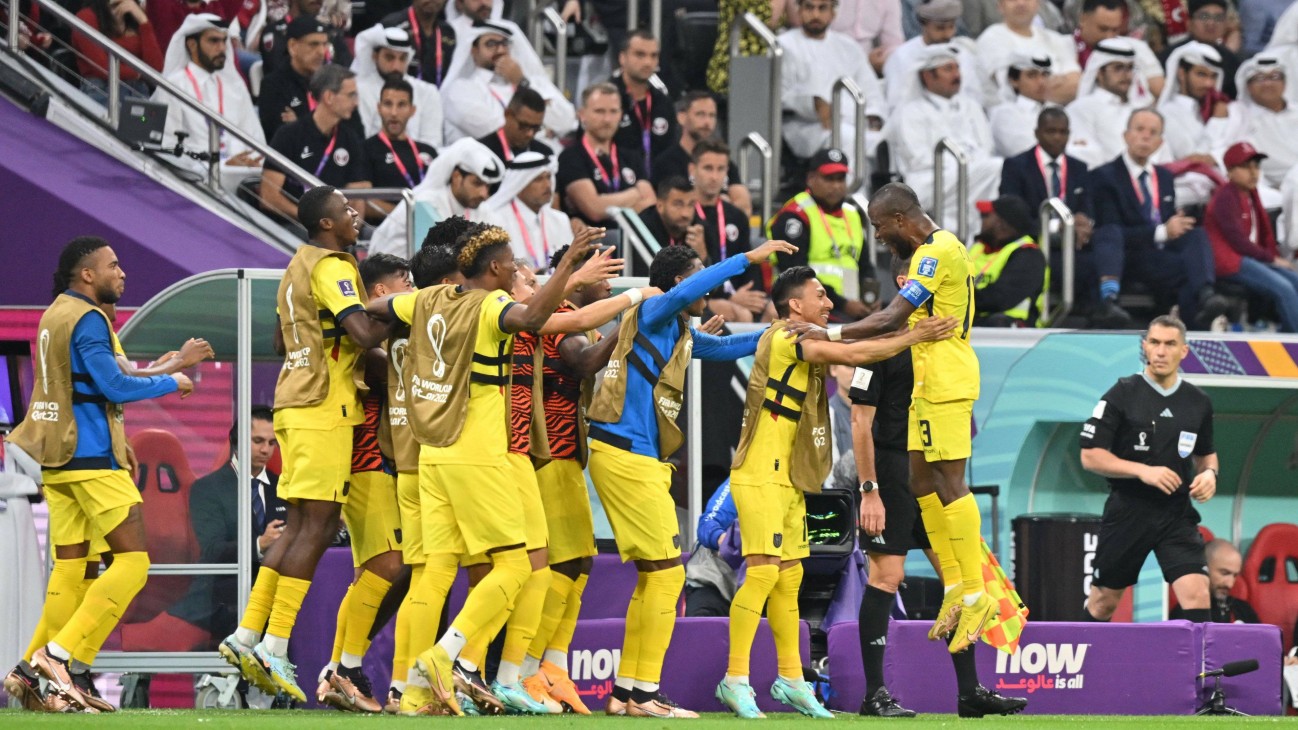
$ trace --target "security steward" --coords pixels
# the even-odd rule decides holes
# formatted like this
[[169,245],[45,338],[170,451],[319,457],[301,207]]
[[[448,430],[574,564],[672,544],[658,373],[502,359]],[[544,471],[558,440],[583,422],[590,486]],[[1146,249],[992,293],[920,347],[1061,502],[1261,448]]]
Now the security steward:
[[1027,203],[1019,196],[1005,195],[994,201],[978,201],[978,208],[982,216],[982,228],[970,250],[970,255],[977,273],[975,281],[975,326],[1022,327],[1042,326],[1043,292],[1049,287],[1049,271],[1045,257],[1031,234],[1033,219]]

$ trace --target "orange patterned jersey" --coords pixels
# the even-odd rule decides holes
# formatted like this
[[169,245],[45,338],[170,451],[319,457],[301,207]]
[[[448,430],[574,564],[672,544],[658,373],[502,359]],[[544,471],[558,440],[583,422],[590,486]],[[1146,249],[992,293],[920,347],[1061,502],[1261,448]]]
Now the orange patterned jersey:
[[532,394],[534,369],[533,360],[539,337],[535,333],[525,332],[517,332],[513,339],[513,359],[512,382],[510,393],[510,439],[509,452],[514,453],[528,454],[531,446],[530,431],[532,423]]
[[[544,356],[543,370],[544,404],[550,451],[553,459],[577,460],[578,456],[578,424],[581,381],[562,361],[559,350],[560,344],[567,335],[559,334],[542,337]],[[566,302],[556,312],[573,311],[577,308]]]
[[384,394],[376,388],[362,399],[364,421],[353,428],[353,436],[352,473],[376,471],[391,471],[381,451],[378,436],[379,420],[383,410]]

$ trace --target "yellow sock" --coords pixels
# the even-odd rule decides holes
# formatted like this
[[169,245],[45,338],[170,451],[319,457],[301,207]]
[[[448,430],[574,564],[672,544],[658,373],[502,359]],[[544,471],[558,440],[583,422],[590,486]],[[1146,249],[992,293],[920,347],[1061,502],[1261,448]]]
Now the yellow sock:
[[[70,653],[93,635],[108,635],[99,631],[101,622],[107,622],[115,626],[130,603],[146,583],[150,562],[147,552],[140,551],[116,554],[112,565],[89,588],[81,604],[60,631],[53,637],[52,642]],[[84,577],[84,561],[77,561],[81,572],[79,579]],[[97,653],[99,646],[95,645],[89,648]]]
[[410,664],[410,653],[409,638],[411,614],[410,605],[415,589],[422,574],[423,565],[416,564],[411,566],[411,574],[409,588],[397,611],[394,636],[394,645],[391,675],[392,681],[404,683]]
[[266,635],[286,640],[290,637],[298,614],[310,585],[310,580],[281,576],[276,587],[274,600],[266,631]]
[[555,651],[566,656],[573,637],[582,605],[582,596],[588,583],[589,575],[584,573],[579,575],[569,592],[565,614],[559,622],[546,648],[547,651]]
[[347,627],[343,649],[347,659],[363,657],[369,645],[369,633],[373,626],[379,608],[392,583],[366,569],[350,590],[351,599],[348,603]]
[[637,583],[627,608],[623,646],[617,674],[618,679],[635,679],[638,673],[641,644],[641,618],[643,613],[644,595],[647,588],[649,572],[638,572]]
[[419,581],[412,575],[412,594],[410,607],[411,611],[408,655],[412,659],[433,646],[437,638],[438,623],[449,590],[456,577],[458,562],[453,554],[435,553],[427,555],[426,563],[420,570]]
[[280,576],[275,570],[262,566],[259,570],[255,581],[250,593],[248,603],[239,624],[240,627],[259,636],[264,632],[273,606],[276,590]]
[[[499,614],[493,618],[480,634],[472,637],[467,637],[467,642],[457,658],[470,667],[481,667],[485,662],[490,643],[504,626],[508,618],[508,610],[503,615]],[[473,593],[478,585],[470,583],[467,588],[466,598]]]
[[507,626],[506,636],[502,652],[502,661],[521,665],[527,654],[528,649],[536,636],[544,616],[543,612],[549,592],[553,574],[548,566],[533,571],[519,592]]
[[947,517],[950,544],[963,576],[963,592],[966,597],[977,595],[984,590],[981,566],[982,559],[981,540],[981,518],[980,511],[972,494],[968,494],[947,505],[944,510]]
[[61,559],[56,558],[47,585],[46,595],[39,622],[23,658],[29,662],[34,653],[49,642],[53,634],[58,633],[75,613],[83,598],[82,586],[85,567],[85,558]]
[[559,572],[551,571],[550,585],[545,598],[541,613],[541,619],[536,633],[527,651],[527,655],[533,657],[541,657],[548,646],[566,612],[570,595],[575,585],[574,580]]
[[772,630],[777,657],[779,675],[791,680],[802,678],[802,665],[799,648],[800,618],[798,599],[799,590],[803,577],[803,565],[799,562],[792,566],[779,571],[779,577],[768,599],[767,608],[768,622]]
[[[482,636],[489,626],[493,625],[503,611],[507,615],[517,596],[532,573],[527,551],[523,548],[515,548],[492,554],[492,569],[469,595],[462,609],[452,622],[452,628],[471,641]],[[488,644],[493,635],[487,635]]]
[[104,621],[99,623],[98,627],[72,651],[72,658],[88,666],[93,665],[103,644],[116,628],[116,622]]
[[335,632],[330,660],[335,665],[341,662],[344,644],[348,623],[348,609],[356,584],[351,584],[340,603],[337,611]]
[[779,566],[774,564],[749,565],[743,585],[737,591],[731,604],[729,616],[729,655],[727,675],[737,677],[749,675],[751,649],[766,602],[779,577]]
[[960,566],[950,542],[947,516],[940,499],[935,492],[916,498],[920,505],[922,521],[931,546],[938,558],[942,575],[940,577],[944,586],[952,586],[962,582]]
[[681,564],[668,569],[650,572],[647,579],[640,622],[640,644],[637,673],[635,677],[637,681],[656,683],[660,681],[664,656],[670,643],[675,623],[680,594],[684,583],[685,571]]

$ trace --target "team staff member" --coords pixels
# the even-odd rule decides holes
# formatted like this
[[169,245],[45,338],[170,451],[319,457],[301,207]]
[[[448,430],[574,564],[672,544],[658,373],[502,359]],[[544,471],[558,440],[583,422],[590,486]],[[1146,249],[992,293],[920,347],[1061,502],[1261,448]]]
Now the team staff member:
[[276,297],[280,323],[274,344],[286,354],[275,391],[276,431],[282,454],[281,496],[291,504],[286,530],[265,556],[238,629],[220,643],[220,654],[255,685],[272,694],[283,690],[301,702],[306,700],[287,655],[289,637],[318,562],[335,535],[341,510],[349,497],[353,427],[364,420],[360,397],[365,391],[361,354],[387,337],[387,328],[363,314],[366,301],[355,259],[346,251],[357,242],[361,222],[341,191],[326,185],[306,191],[298,207],[298,219],[311,236],[291,260]]
[[1084,469],[1107,478],[1111,492],[1105,504],[1095,557],[1092,587],[1087,603],[1087,616],[1096,621],[1109,621],[1127,587],[1133,585],[1152,550],[1187,619],[1203,623],[1210,620],[1209,578],[1202,538],[1197,527],[1201,517],[1190,501],[1205,502],[1215,494],[1220,467],[1213,440],[1213,412],[1210,398],[1200,389],[1182,379],[1178,368],[1188,353],[1184,323],[1166,314],[1153,320],[1142,341],[1142,353],[1147,365],[1141,373],[1121,378],[1098,403],[1081,432],[1081,463]]
[[[702,139],[694,144],[686,168],[697,193],[695,206],[696,221],[702,228],[702,241],[687,239],[699,254],[706,266],[747,252],[749,248],[749,217],[737,207],[721,197],[726,188],[730,156],[728,145],[718,139]],[[749,271],[733,278],[709,295],[709,308],[734,323],[773,318],[774,313],[769,307],[760,267],[750,267]]]
[[[100,626],[114,626],[145,583],[149,566],[140,493],[130,476],[134,465],[122,422],[122,404],[179,392],[186,397],[194,384],[182,373],[141,377],[122,374],[114,353],[111,324],[101,307],[117,303],[125,288],[125,275],[113,250],[99,237],[76,237],[63,248],[54,277],[54,302],[43,314],[38,327],[37,373],[26,419],[7,438],[41,464],[46,497],[49,503],[55,559],[42,619],[48,630],[58,627],[48,642],[33,653],[29,664],[50,683],[50,689],[76,708],[93,711],[104,703],[72,680],[69,662],[88,639],[94,653],[107,636]],[[109,567],[80,598],[91,534],[104,536],[114,557]]]
[[[416,141],[407,134],[407,126],[416,109],[413,105],[413,89],[405,79],[387,79],[381,89],[378,107],[382,128],[377,134],[365,140],[363,158],[368,169],[362,177],[377,188],[414,188],[422,179],[429,165],[437,157],[437,151],[431,145]],[[373,204],[390,213],[395,203],[374,200]]]
[[[907,445],[907,422],[914,382],[911,352],[906,352],[857,369],[850,388],[853,451],[860,483],[860,523],[867,555],[869,580],[860,608],[858,628],[867,688],[859,714],[883,717],[913,717],[915,713],[900,706],[886,688],[883,669],[889,617],[900,583],[904,580],[905,555],[912,549],[924,550],[940,577],[940,568],[928,541],[915,493],[910,490]],[[958,690],[958,710],[961,717],[1016,713],[1027,705],[1024,699],[1004,697],[980,685],[973,652],[963,652],[952,655]],[[891,273],[899,289],[905,285],[910,260],[893,257]]]
[[653,174],[651,162],[675,143],[680,135],[674,107],[669,96],[653,86],[650,81],[658,69],[660,53],[658,40],[647,30],[641,29],[629,34],[618,56],[619,68],[610,81],[620,92],[623,115],[613,142],[619,146],[639,151],[641,158],[641,167],[635,170],[641,179],[652,180],[656,188],[660,180]]
[[965,246],[952,234],[939,228],[925,212],[913,190],[903,184],[889,184],[878,190],[867,211],[877,235],[898,258],[912,258],[907,283],[886,308],[861,321],[828,330],[806,323],[792,323],[789,329],[817,339],[859,339],[892,332],[927,317],[954,316],[962,323],[957,336],[937,342],[920,344],[912,349],[915,387],[908,419],[908,444],[912,490],[917,495],[930,543],[938,556],[945,589],[943,603],[929,637],[932,641],[956,630],[949,647],[952,654],[966,649],[978,639],[987,620],[996,614],[996,603],[985,593],[982,577],[981,514],[964,480],[965,464],[971,453],[972,408],[979,389],[978,361],[970,342],[970,327],[974,314],[972,283],[974,272]]
[[633,147],[622,147],[616,143],[615,137],[622,111],[619,88],[609,83],[596,83],[582,91],[579,117],[583,131],[577,142],[559,154],[556,190],[561,194],[565,211],[575,218],[580,218],[588,224],[606,226],[612,223],[608,207],[627,207],[638,213],[657,202],[649,181],[641,178],[638,172],[643,166],[640,151]]
[[695,713],[678,707],[659,691],[662,664],[674,627],[676,606],[684,580],[680,539],[674,504],[670,496],[671,467],[666,462],[685,440],[676,420],[683,398],[686,369],[692,357],[727,361],[754,354],[759,332],[720,338],[694,331],[686,318],[703,314],[707,292],[776,252],[792,253],[795,247],[783,241],[769,241],[754,250],[704,269],[696,251],[688,246],[666,246],[656,254],[650,268],[650,283],[667,293],[637,307],[621,321],[618,342],[589,412],[591,443],[590,474],[607,513],[623,561],[634,560],[640,577],[627,610],[626,631],[617,678],[605,708],[606,714],[654,717],[698,717]]
[[259,118],[266,140],[272,140],[280,127],[309,115],[314,103],[309,86],[311,77],[326,63],[327,30],[325,25],[313,17],[299,19],[288,25],[286,31],[288,62],[272,73],[267,68],[257,101]]
[[847,343],[809,341],[798,345],[782,332],[787,323],[801,321],[824,325],[833,304],[811,268],[800,265],[784,271],[771,288],[777,319],[760,338],[747,389],[743,427],[731,469],[730,488],[736,507],[747,575],[730,606],[730,657],[726,676],[715,689],[716,698],[742,718],[764,718],[756,705],[755,693],[748,681],[751,647],[765,606],[776,648],[779,673],[769,692],[774,699],[810,717],[833,718],[819,702],[811,685],[803,679],[798,640],[798,595],[803,573],[802,562],[809,554],[805,492],[817,493],[830,472],[833,449],[828,400],[825,383],[828,364],[852,365],[871,362],[898,355],[917,342],[950,337],[957,322],[952,318],[927,318],[898,337]]
[[502,713],[503,707],[482,679],[478,666],[460,655],[467,644],[495,634],[508,618],[517,595],[532,573],[527,553],[523,510],[506,456],[509,443],[506,394],[510,369],[509,343],[514,332],[540,330],[559,303],[576,264],[603,231],[595,228],[576,238],[567,258],[529,305],[515,304],[503,288],[512,286],[516,268],[508,236],[498,227],[475,224],[456,239],[457,260],[466,282],[460,287],[435,287],[372,302],[368,310],[377,317],[401,321],[411,326],[410,352],[402,381],[410,400],[410,423],[420,444],[420,493],[426,566],[412,603],[412,622],[436,622],[462,556],[488,554],[492,566],[436,645],[424,649],[415,663],[420,680],[407,684],[401,710],[416,714],[463,713],[454,694],[466,693],[484,713]]
[[[1230,594],[1241,572],[1243,559],[1239,549],[1225,539],[1217,538],[1207,543],[1205,547],[1206,562],[1208,566],[1211,597],[1211,621],[1215,623],[1238,623],[1257,624],[1261,622],[1254,608],[1245,600]],[[1179,605],[1169,612],[1169,619],[1186,619],[1184,608]]]
[[807,189],[791,198],[769,224],[768,235],[781,237],[797,246],[797,252],[776,257],[781,268],[808,264],[817,270],[819,278],[826,288],[839,316],[855,319],[867,316],[877,301],[877,286],[873,281],[875,274],[865,246],[861,211],[845,203],[847,194],[846,177],[849,170],[846,155],[840,149],[829,148],[818,151],[811,159],[806,178]]
[[324,0],[290,0],[288,11],[278,22],[270,23],[265,29],[260,40],[260,52],[266,74],[272,74],[289,60],[287,39],[292,38],[292,24],[308,19],[319,23],[320,30],[325,36],[321,43],[325,62],[348,66],[352,63],[352,56],[342,28],[331,24],[320,23],[318,18]]

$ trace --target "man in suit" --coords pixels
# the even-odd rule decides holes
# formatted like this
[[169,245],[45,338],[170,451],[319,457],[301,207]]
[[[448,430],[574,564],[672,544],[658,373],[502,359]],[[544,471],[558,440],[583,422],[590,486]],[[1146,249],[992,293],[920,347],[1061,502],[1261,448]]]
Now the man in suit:
[[[231,459],[218,470],[194,481],[190,494],[190,519],[200,550],[199,563],[235,563],[238,558],[238,528],[239,522],[237,456],[235,448],[238,423],[231,427],[229,439]],[[288,505],[277,496],[278,475],[265,469],[277,446],[272,411],[268,406],[254,406],[251,412],[251,447],[252,531],[255,536],[253,575],[254,580],[263,555],[283,533]],[[196,576],[186,597],[170,609],[170,613],[210,632],[218,638],[234,630],[238,616],[236,576]]]
[[[1073,213],[1076,227],[1074,276],[1077,308],[1090,310],[1093,316],[1103,315],[1096,306],[1094,291],[1099,286],[1090,244],[1093,229],[1090,173],[1086,163],[1065,153],[1071,132],[1068,115],[1060,107],[1047,107],[1039,113],[1035,127],[1036,147],[1004,160],[999,191],[1001,196],[1017,196],[1026,202],[1030,211],[1036,214],[1045,200],[1057,196]],[[1059,239],[1054,235],[1052,242],[1052,255],[1059,256]],[[1062,279],[1055,275],[1053,283],[1057,286]],[[1124,323],[1113,323],[1108,325],[1122,327]]]
[[1163,144],[1164,117],[1153,109],[1139,109],[1130,115],[1124,135],[1125,151],[1118,157],[1091,172],[1091,189],[1094,197],[1095,227],[1090,241],[1100,279],[1099,297],[1109,308],[1114,307],[1123,281],[1139,280],[1153,291],[1161,305],[1179,304],[1181,320],[1199,329],[1206,329],[1214,317],[1228,309],[1228,303],[1213,293],[1214,269],[1210,244],[1204,229],[1195,227],[1196,221],[1176,207],[1173,174],[1152,164],[1151,155]]

